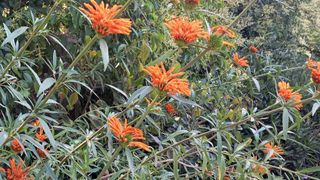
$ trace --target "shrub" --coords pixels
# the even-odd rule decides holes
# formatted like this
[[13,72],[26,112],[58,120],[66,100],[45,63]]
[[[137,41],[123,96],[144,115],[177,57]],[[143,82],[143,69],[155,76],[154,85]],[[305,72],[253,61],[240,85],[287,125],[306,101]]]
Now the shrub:
[[[262,6],[254,0],[246,4],[218,1],[165,0],[161,1],[127,0],[102,2],[93,0],[89,2],[60,0],[56,1],[27,1],[1,3],[3,26],[0,36],[1,41],[0,58],[0,123],[1,177],[9,179],[164,179],[222,179],[305,178],[315,179],[319,174],[319,142],[316,137],[317,129],[317,114],[319,94],[318,89],[320,63],[301,54],[300,50],[295,51],[299,56],[299,66],[269,59],[282,55],[274,51],[269,53],[273,47],[271,36],[262,36],[265,27],[273,23],[269,20],[255,30],[251,24],[262,22],[256,15],[260,12],[267,13],[265,9],[276,4],[268,1]],[[284,19],[295,20],[295,16],[280,15]],[[277,32],[291,29],[274,26]],[[302,4],[294,3],[298,8]]]

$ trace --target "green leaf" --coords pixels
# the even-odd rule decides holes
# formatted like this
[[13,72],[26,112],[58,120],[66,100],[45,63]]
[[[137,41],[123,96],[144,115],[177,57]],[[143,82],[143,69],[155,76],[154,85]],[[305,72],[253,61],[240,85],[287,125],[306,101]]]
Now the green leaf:
[[48,78],[44,80],[41,84],[37,93],[37,97],[40,97],[38,96],[44,92],[44,91],[48,89],[54,84],[56,80],[52,78]]
[[312,111],[312,116],[314,116],[314,115],[320,106],[320,103],[318,102],[317,102],[313,104]]
[[127,159],[129,167],[129,168],[132,174],[132,177],[136,176],[135,175],[135,170],[133,158],[131,152],[128,148],[125,148],[125,152]]
[[128,104],[131,104],[135,99],[139,98],[140,100],[142,99],[151,92],[152,92],[153,88],[154,87],[148,86],[144,86],[142,87],[137,90],[131,95],[127,101]]
[[174,178],[175,180],[179,180],[180,179],[179,176],[178,160],[178,154],[175,149],[173,152],[173,164]]
[[56,141],[55,141],[50,129],[46,122],[40,118],[39,118],[41,126],[44,130],[45,134],[48,138],[50,142],[51,146],[52,144],[53,149],[56,149],[57,147]]
[[104,70],[105,72],[109,63],[109,55],[108,46],[105,40],[104,39],[100,39],[99,42],[100,49],[102,54],[102,57],[104,66]]
[[[1,47],[2,47],[9,42],[15,41],[13,40],[25,32],[28,28],[29,27],[21,27],[15,30],[15,31],[11,33],[12,32],[7,33],[7,36],[1,45]],[[6,27],[5,23],[4,26]]]
[[79,97],[77,93],[75,92],[73,93],[72,93],[69,99],[69,105],[73,107],[78,101],[78,97]]
[[234,152],[235,153],[241,150],[247,146],[252,142],[252,139],[251,138],[249,139],[248,140],[244,142],[239,144],[236,148]]
[[0,147],[1,147],[7,138],[8,137],[8,133],[4,131],[0,132]]
[[253,77],[252,78],[252,79],[258,91],[260,92],[260,85],[257,79]]
[[309,173],[320,172],[320,166],[315,166],[317,167],[306,168],[299,171],[301,173]]
[[282,123],[283,129],[283,135],[285,140],[287,138],[289,123],[289,118],[292,119],[292,117],[289,113],[288,109],[286,108],[283,109]]
[[146,42],[144,41],[143,40],[142,45],[140,49],[140,52],[138,56],[138,57],[142,64],[145,64],[145,62],[148,58],[150,54],[150,49]]

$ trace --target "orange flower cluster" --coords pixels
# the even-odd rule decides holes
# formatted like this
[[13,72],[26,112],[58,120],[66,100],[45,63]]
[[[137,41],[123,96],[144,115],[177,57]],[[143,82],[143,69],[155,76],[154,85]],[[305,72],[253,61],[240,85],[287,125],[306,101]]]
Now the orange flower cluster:
[[211,28],[211,30],[215,35],[220,36],[226,35],[227,36],[231,38],[236,38],[236,33],[228,28],[227,26],[219,25],[220,26],[215,26]]
[[249,51],[254,54],[255,54],[259,51],[255,46],[251,45],[249,48]]
[[166,25],[170,31],[171,36],[177,41],[180,42],[186,43],[190,43],[197,40],[199,37],[206,38],[207,36],[207,32],[204,31],[202,27],[202,22],[198,21],[189,21],[189,19],[185,17],[177,17],[165,23],[165,27]]
[[233,60],[234,64],[235,64],[239,66],[244,67],[249,66],[248,63],[248,62],[245,57],[239,58],[238,52],[237,54],[236,52],[233,56]]
[[187,4],[194,5],[199,5],[200,4],[200,0],[185,0],[186,5]]
[[28,168],[24,169],[21,162],[16,165],[15,159],[11,159],[9,160],[10,166],[10,168],[7,168],[6,171],[2,168],[1,167],[0,171],[5,172],[6,172],[6,178],[9,180],[32,180],[33,178],[28,177]]
[[170,68],[168,71],[165,68],[163,63],[161,63],[159,67],[159,65],[151,66],[149,66],[143,69],[145,72],[151,76],[151,81],[153,86],[163,91],[167,91],[169,94],[174,95],[178,93],[183,95],[190,96],[191,92],[189,88],[189,84],[187,79],[176,78],[180,76],[184,75],[184,72],[172,73],[175,69],[175,67]]
[[15,140],[11,141],[11,149],[17,153],[20,153],[22,150],[22,148],[18,140],[17,139],[13,139]]
[[129,19],[120,18],[116,18],[116,17],[119,13],[121,10],[122,6],[115,5],[112,7],[110,9],[108,4],[105,5],[103,1],[102,1],[99,6],[95,0],[90,0],[91,5],[87,3],[84,3],[85,8],[80,7],[79,9],[87,15],[88,15],[92,22],[92,26],[95,31],[104,36],[108,36],[112,34],[120,34],[129,35],[131,31],[131,27],[132,23]]
[[308,58],[307,63],[307,68],[311,70],[311,77],[314,83],[320,84],[320,62],[317,62],[313,60],[310,58]]
[[45,141],[48,137],[45,135],[44,136],[44,132],[42,131],[44,131],[42,127],[41,127],[38,133],[35,134],[36,138],[41,142]]
[[170,103],[167,103],[165,106],[166,111],[170,114],[173,115],[176,113],[174,106]]
[[[261,165],[254,163],[252,165],[252,170],[254,173],[261,174],[267,174],[267,168]],[[257,157],[258,156],[254,156],[253,158],[256,162],[258,160]]]
[[289,83],[287,83],[283,81],[282,81],[278,83],[278,93],[281,98],[286,102],[290,100],[295,104],[295,108],[299,110],[300,109],[302,108],[302,103],[298,103],[301,102],[302,96],[301,94],[297,92],[293,92],[292,88],[290,87]]
[[33,121],[32,124],[33,126],[38,127],[40,126],[40,121],[41,120],[37,119]]
[[137,140],[145,140],[143,133],[140,129],[130,126],[127,123],[127,119],[125,119],[124,125],[122,125],[118,118],[114,116],[108,119],[108,124],[109,126],[120,143],[127,143],[128,146],[132,146],[140,148],[148,152],[152,152],[151,151],[149,148],[149,146],[144,143],[136,141]]
[[[38,148],[36,150],[40,157],[45,158],[47,157],[44,151]],[[48,153],[49,152],[48,149],[46,149],[44,150]]]
[[265,147],[265,149],[263,151],[264,154],[268,154],[272,149],[273,151],[273,155],[272,153],[271,158],[276,157],[278,155],[283,155],[284,153],[283,149],[281,147],[274,145],[270,144],[272,143],[268,143],[264,145]]

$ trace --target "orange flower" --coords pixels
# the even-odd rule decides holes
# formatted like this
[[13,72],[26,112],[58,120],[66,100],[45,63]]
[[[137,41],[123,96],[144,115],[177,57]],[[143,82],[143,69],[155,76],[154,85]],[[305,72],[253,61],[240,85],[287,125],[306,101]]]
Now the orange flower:
[[265,147],[265,149],[263,151],[264,154],[268,154],[272,149],[273,151],[273,155],[272,153],[271,158],[276,157],[278,155],[283,155],[284,153],[283,149],[281,147],[274,145],[270,144],[272,143],[268,143],[264,145]]
[[36,127],[40,126],[40,121],[41,120],[37,119],[33,121],[32,124],[32,125]]
[[235,45],[234,44],[227,41],[222,41],[222,44],[225,46],[232,47],[230,48],[235,48]]
[[149,146],[141,142],[135,141],[138,140],[143,140],[145,139],[143,133],[140,129],[127,125],[127,120],[126,118],[123,126],[117,117],[114,116],[108,119],[108,124],[109,126],[120,143],[128,143],[128,146],[131,146],[138,147],[148,152],[152,152],[151,151],[149,148]]
[[[252,170],[254,173],[261,174],[267,174],[267,168],[261,165],[254,163],[252,165]],[[254,156],[253,158],[256,162],[257,160],[257,156]]]
[[[40,157],[44,158],[48,158],[47,157],[44,151],[38,148],[36,150]],[[48,149],[46,149],[44,150],[48,153],[49,152]]]
[[9,161],[10,165],[10,168],[7,168],[6,173],[6,178],[9,180],[32,180],[33,178],[28,177],[28,168],[24,169],[21,162],[16,165],[15,159],[10,159]]
[[188,18],[184,17],[178,17],[171,20],[166,23],[165,24],[170,31],[171,36],[177,41],[179,42],[190,43],[197,40],[199,37],[206,38],[207,36],[207,32],[204,31],[202,27],[202,23],[199,21],[189,21]]
[[85,8],[80,7],[79,9],[89,17],[92,23],[92,26],[95,31],[104,36],[107,36],[113,34],[120,34],[129,35],[131,31],[131,26],[132,22],[128,19],[120,18],[116,18],[116,17],[119,13],[121,10],[122,6],[115,5],[112,7],[110,9],[108,4],[105,5],[103,1],[102,1],[99,6],[95,0],[90,0],[90,1],[92,5],[88,4],[89,3],[84,3]]
[[239,58],[239,57],[238,53],[235,53],[233,57],[233,61],[235,64],[240,66],[243,67],[249,66],[248,63],[248,62],[245,57]]
[[175,109],[173,105],[169,103],[168,102],[165,106],[166,111],[170,114],[173,115],[176,113]]
[[251,45],[249,48],[249,51],[252,53],[256,54],[258,51],[258,50],[255,46]]
[[22,151],[22,148],[18,140],[16,139],[14,139],[11,143],[11,149],[16,152],[19,153]]
[[214,33],[218,36],[221,36],[226,35],[231,38],[235,38],[236,37],[236,33],[228,28],[227,26],[220,25],[218,26],[213,27],[212,26],[211,31]]
[[39,132],[35,134],[36,138],[41,142],[45,141],[47,138],[47,137],[48,136],[44,135],[43,128],[40,128]]
[[308,58],[307,63],[307,68],[311,70],[311,77],[314,83],[315,83],[319,84],[320,82],[320,62],[317,62],[313,60],[310,58]]
[[301,109],[302,105],[303,104],[298,102],[301,102],[302,96],[301,94],[297,92],[293,92],[292,88],[290,87],[289,83],[287,83],[283,81],[282,81],[278,83],[278,93],[281,98],[286,102],[290,100],[292,100],[293,103],[296,104],[295,106],[297,110]]
[[151,81],[153,86],[159,88],[159,89],[164,91],[168,91],[169,94],[174,95],[178,93],[183,95],[190,96],[191,92],[189,88],[189,84],[187,79],[176,78],[179,76],[183,76],[184,72],[172,73],[175,69],[175,67],[170,68],[168,71],[165,68],[163,63],[161,62],[160,66],[158,65],[153,66],[149,66],[143,69],[145,72],[151,76]]
[[311,70],[315,68],[317,68],[317,62],[313,60],[309,57],[307,60],[307,68]]
[[200,4],[200,0],[185,0],[186,5],[187,4],[194,5],[199,5]]

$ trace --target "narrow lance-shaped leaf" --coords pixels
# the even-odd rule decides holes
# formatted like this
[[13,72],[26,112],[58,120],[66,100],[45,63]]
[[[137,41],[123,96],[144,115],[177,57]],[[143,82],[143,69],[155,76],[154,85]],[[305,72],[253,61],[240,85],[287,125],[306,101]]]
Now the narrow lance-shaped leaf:
[[100,49],[102,54],[102,57],[104,66],[104,70],[105,72],[109,63],[109,55],[108,46],[105,40],[104,39],[100,39],[99,42]]
[[41,84],[37,93],[37,97],[41,94],[46,90],[50,88],[55,82],[56,80],[52,78],[48,78],[44,80]]

